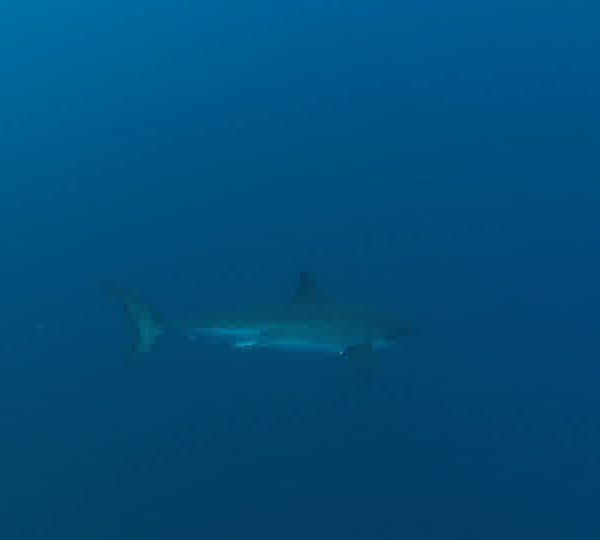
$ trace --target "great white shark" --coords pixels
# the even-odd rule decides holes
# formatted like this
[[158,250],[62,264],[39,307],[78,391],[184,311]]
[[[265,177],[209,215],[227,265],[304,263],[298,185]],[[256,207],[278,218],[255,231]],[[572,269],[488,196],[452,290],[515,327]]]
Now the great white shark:
[[360,356],[374,350],[389,348],[401,338],[415,334],[415,330],[410,324],[332,301],[320,289],[313,275],[307,272],[300,272],[296,289],[290,301],[282,304],[245,310],[211,314],[184,322],[169,323],[149,305],[120,289],[111,286],[112,293],[124,307],[135,331],[134,353],[139,354],[151,352],[159,338],[169,329],[177,330],[189,338],[223,342],[236,349],[268,349],[336,354],[346,357]]

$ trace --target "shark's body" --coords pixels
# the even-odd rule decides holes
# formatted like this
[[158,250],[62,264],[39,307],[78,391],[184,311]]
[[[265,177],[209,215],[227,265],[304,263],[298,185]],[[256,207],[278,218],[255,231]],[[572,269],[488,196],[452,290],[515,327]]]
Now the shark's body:
[[232,345],[237,348],[265,348],[298,351],[329,352],[342,353],[352,348],[367,345],[372,348],[381,348],[386,346],[392,337],[397,335],[393,323],[379,319],[355,309],[332,305],[301,305],[291,304],[290,306],[259,309],[255,311],[234,313],[203,319],[190,323],[187,332],[190,337],[203,337],[216,338]]
[[[361,310],[328,301],[318,288],[313,277],[307,273],[301,273],[296,291],[291,302],[285,304],[251,310],[211,315],[187,322],[179,323],[175,326],[191,339],[203,338],[220,341],[238,349],[251,349],[260,348],[293,351],[332,353],[349,356],[387,347],[394,343],[399,337],[414,334],[413,330],[408,325],[371,314]],[[147,352],[151,350],[156,340],[164,331],[165,325],[157,314],[147,306],[121,293],[120,297],[137,329],[136,352]]]

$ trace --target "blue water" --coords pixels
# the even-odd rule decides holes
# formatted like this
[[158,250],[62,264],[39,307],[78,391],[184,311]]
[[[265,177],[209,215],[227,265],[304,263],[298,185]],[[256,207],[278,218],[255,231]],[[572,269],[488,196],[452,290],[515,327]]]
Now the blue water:
[[[128,0],[95,2],[33,0],[3,4],[0,13],[0,220],[2,239],[2,329],[0,376],[0,536],[1,540],[243,539],[599,539],[600,464],[599,212],[600,190],[600,9],[594,2],[470,1],[344,2],[205,2]],[[131,338],[125,317],[103,290],[103,280],[116,280],[175,317],[266,301],[287,301],[299,270],[312,270],[330,296],[410,319],[421,333],[380,356],[378,372],[365,377],[336,357],[233,350],[167,337],[139,370],[122,365]]]

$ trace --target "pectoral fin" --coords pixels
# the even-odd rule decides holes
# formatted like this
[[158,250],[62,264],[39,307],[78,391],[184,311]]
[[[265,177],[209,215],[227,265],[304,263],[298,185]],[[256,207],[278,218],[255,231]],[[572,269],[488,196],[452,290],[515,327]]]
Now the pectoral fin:
[[370,343],[349,346],[341,353],[341,357],[347,360],[348,364],[361,380],[372,381],[380,372],[381,365],[379,355],[372,354],[373,348]]

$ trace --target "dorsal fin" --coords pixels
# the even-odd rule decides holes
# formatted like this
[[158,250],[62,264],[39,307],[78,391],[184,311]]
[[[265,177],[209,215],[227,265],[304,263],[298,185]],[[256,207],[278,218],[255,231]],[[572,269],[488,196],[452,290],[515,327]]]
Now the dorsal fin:
[[312,304],[324,302],[324,297],[316,282],[316,280],[311,273],[304,271],[299,274],[299,278],[297,287],[292,300],[292,304]]

